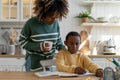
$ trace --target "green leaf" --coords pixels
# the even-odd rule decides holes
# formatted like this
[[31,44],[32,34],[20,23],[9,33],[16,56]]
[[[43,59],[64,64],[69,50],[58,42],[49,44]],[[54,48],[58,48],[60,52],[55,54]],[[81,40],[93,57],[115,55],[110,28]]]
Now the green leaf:
[[95,21],[95,20],[91,15],[90,17],[90,13],[87,11],[82,11],[76,16],[74,17],[77,18],[83,18],[88,17],[89,20]]

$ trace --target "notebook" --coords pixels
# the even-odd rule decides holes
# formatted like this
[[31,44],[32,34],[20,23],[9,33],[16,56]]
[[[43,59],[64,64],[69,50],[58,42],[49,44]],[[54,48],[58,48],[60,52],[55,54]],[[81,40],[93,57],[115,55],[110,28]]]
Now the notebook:
[[84,74],[76,74],[72,73],[62,72],[55,71],[55,72],[46,71],[44,72],[35,72],[35,76],[36,75],[39,77],[54,76],[67,77],[73,77],[86,76],[91,76],[96,74],[94,73],[90,73],[88,72]]

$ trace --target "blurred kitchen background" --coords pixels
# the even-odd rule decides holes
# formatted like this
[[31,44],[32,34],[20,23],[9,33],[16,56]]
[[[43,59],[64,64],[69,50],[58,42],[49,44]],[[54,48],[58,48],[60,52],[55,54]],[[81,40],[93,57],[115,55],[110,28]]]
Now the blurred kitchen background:
[[[88,1],[86,0],[68,0],[69,4],[69,13],[67,17],[62,19],[64,20],[60,21],[60,28],[62,40],[63,42],[65,39],[66,34],[70,31],[76,31],[80,33],[82,31],[87,31],[88,35],[92,36],[89,38],[90,44],[90,48],[91,50],[93,46],[95,41],[99,42],[103,42],[108,40],[111,39],[112,39],[116,47],[117,54],[120,54],[120,30],[119,32],[120,26],[91,26],[93,27],[89,26],[86,27],[82,26],[81,27],[82,23],[79,18],[75,18],[75,16],[79,14],[79,12],[86,10],[88,10],[91,12],[91,16],[96,19],[102,17],[108,23],[112,23],[119,24],[120,22],[120,4],[118,3],[107,3],[110,1],[103,3],[85,3],[82,1]],[[34,6],[33,2],[35,1],[33,0],[0,0],[0,4],[1,3],[4,5],[0,5],[0,45],[7,45],[8,40],[5,39],[5,37],[9,36],[11,32],[11,28],[12,29],[16,30],[18,34],[17,35],[17,39],[16,37],[17,43],[19,39],[19,35],[22,28],[27,20],[28,19],[32,16],[33,16],[32,12],[33,12],[31,8]],[[10,8],[10,4],[12,5]],[[5,6],[8,5],[9,3],[9,6]],[[11,11],[11,12],[8,11],[12,10]],[[17,20],[16,18],[17,16]],[[28,5],[29,4],[31,5]]]

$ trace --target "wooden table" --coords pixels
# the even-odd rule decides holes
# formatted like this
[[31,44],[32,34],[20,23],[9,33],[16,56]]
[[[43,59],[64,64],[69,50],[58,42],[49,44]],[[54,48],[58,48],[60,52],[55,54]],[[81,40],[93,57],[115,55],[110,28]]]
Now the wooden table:
[[57,76],[41,77],[39,77],[34,74],[36,72],[16,72],[4,71],[0,71],[0,80],[96,80],[96,77],[94,76],[78,77],[70,77],[64,78]]

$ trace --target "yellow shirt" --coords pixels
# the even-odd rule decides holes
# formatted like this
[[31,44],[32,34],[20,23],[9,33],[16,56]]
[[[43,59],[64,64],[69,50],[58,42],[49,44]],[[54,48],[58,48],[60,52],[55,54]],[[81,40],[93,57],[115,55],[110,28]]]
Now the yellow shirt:
[[71,54],[69,51],[65,50],[60,50],[58,54],[56,56],[56,66],[58,70],[58,71],[67,72],[74,73],[74,71],[76,67],[80,67],[88,70],[89,72],[96,73],[96,71],[98,68],[102,68],[101,67],[91,61],[91,60],[87,55],[80,53]]

